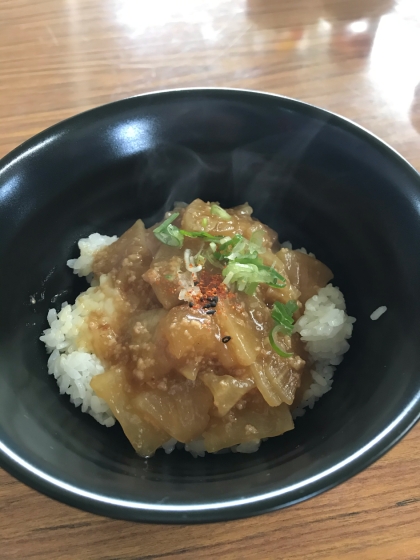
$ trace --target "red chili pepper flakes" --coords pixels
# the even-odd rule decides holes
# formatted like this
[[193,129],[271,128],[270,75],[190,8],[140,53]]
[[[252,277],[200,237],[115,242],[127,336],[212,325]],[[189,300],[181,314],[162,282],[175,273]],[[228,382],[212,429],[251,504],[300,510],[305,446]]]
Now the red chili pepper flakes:
[[227,287],[223,282],[223,278],[221,274],[212,274],[205,270],[202,270],[198,276],[198,286],[201,292],[198,296],[193,296],[193,307],[197,309],[207,309],[207,314],[212,315],[216,312],[219,300],[223,298],[228,297],[230,293]]

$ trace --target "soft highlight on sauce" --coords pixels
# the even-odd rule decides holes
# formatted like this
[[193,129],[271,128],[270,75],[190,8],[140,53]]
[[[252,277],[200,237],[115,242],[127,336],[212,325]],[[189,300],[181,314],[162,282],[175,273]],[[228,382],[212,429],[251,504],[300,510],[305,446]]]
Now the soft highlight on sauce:
[[141,456],[150,456],[161,446],[173,438],[183,443],[202,440],[207,451],[212,452],[239,444],[279,435],[294,427],[290,410],[307,382],[310,364],[299,335],[291,333],[292,315],[285,322],[287,329],[276,329],[276,340],[286,356],[280,355],[270,342],[270,334],[278,323],[272,317],[273,304],[295,302],[296,318],[302,313],[302,304],[332,279],[331,271],[313,257],[279,247],[276,232],[251,217],[252,209],[247,205],[214,213],[214,205],[196,199],[188,207],[176,209],[178,216],[169,222],[181,231],[194,232],[204,231],[211,236],[232,237],[237,234],[248,240],[258,231],[263,249],[259,257],[264,266],[273,270],[284,278],[284,287],[278,288],[260,283],[252,294],[224,284],[222,271],[208,259],[201,259],[200,270],[190,272],[190,255],[201,255],[204,237],[184,237],[182,248],[163,243],[152,233],[156,227],[147,230],[140,220],[114,243],[95,254],[93,272],[99,283],[97,288],[116,295],[109,309],[91,313],[83,333],[84,343],[104,364],[105,372],[92,378],[91,385],[96,394],[106,401],[135,449]]

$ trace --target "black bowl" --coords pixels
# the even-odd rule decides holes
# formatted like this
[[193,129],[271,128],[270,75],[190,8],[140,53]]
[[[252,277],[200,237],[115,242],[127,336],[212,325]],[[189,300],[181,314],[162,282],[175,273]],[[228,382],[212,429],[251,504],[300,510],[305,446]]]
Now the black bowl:
[[[279,96],[243,91],[213,89],[172,91],[140,96],[101,107],[60,123],[26,142],[0,162],[0,463],[8,472],[45,494],[88,511],[124,519],[157,522],[200,522],[230,519],[265,512],[309,498],[350,478],[382,455],[410,429],[420,416],[420,256],[420,178],[416,171],[392,149],[358,126],[320,109]],[[74,277],[64,263],[76,254],[76,240],[94,231],[117,235],[140,216],[149,226],[178,200],[190,201],[196,197],[219,201],[226,207],[247,201],[254,207],[256,216],[298,246],[304,245],[334,270],[336,283],[345,294],[349,313],[357,318],[350,350],[337,371],[333,389],[285,435],[265,442],[256,455],[227,454],[195,459],[182,450],[167,456],[162,450],[149,460],[138,458],[118,427],[106,430],[59,395],[54,379],[47,375],[45,348],[37,339],[45,327],[48,307],[72,300],[86,285]],[[388,306],[388,312],[376,323],[369,316],[380,305]]]

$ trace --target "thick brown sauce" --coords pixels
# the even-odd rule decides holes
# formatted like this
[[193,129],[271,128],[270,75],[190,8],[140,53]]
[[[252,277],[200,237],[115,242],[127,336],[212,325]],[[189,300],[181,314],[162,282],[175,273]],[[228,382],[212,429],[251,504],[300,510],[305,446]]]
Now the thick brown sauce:
[[260,285],[254,296],[229,291],[222,282],[221,271],[207,264],[196,276],[194,293],[188,295],[190,302],[180,300],[180,275],[185,274],[184,251],[188,247],[194,255],[203,246],[200,240],[188,239],[181,250],[159,243],[139,220],[119,240],[96,255],[93,267],[95,276],[119,295],[113,299],[115,310],[100,309],[90,313],[88,333],[92,350],[105,366],[106,372],[91,380],[94,391],[107,401],[137,452],[144,456],[150,455],[163,443],[172,438],[187,443],[202,437],[207,451],[214,451],[237,444],[277,435],[293,428],[289,407],[293,405],[304,372],[309,370],[308,360],[299,336],[283,337],[282,347],[295,353],[291,359],[280,358],[271,347],[267,336],[274,325],[271,315],[272,301],[295,299],[299,302],[298,316],[305,301],[332,278],[330,270],[314,258],[295,251],[276,251],[277,235],[252,217],[248,205],[228,211],[232,219],[224,221],[212,215],[209,204],[196,200],[181,212],[176,224],[194,232],[204,230],[214,234],[229,235],[240,233],[248,238],[257,230],[263,231],[265,253],[261,256],[266,264],[273,265],[288,281],[285,289],[275,289]]

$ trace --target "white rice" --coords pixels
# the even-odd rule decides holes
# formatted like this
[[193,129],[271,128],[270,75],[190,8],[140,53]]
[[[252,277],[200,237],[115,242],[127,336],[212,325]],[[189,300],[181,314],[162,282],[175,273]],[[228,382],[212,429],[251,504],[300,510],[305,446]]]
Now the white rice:
[[293,412],[294,417],[304,415],[306,406],[312,409],[316,401],[331,389],[335,369],[349,348],[348,340],[352,334],[353,324],[356,319],[347,315],[345,311],[345,301],[343,295],[338,288],[329,284],[306,302],[304,314],[296,323],[294,331],[300,333],[302,341],[306,342],[305,347],[314,363],[311,373],[313,382],[305,392],[301,403]]
[[[54,309],[50,309],[47,318],[50,328],[46,329],[40,338],[45,344],[47,351],[50,355],[48,361],[48,373],[54,376],[59,387],[60,393],[69,395],[71,402],[77,407],[81,406],[81,411],[89,414],[100,423],[108,427],[115,425],[115,419],[106,402],[95,395],[90,385],[91,379],[96,375],[102,373],[104,369],[99,359],[93,354],[80,347],[78,340],[79,334],[85,323],[85,318],[90,312],[93,305],[109,308],[110,303],[100,293],[99,300],[93,294],[94,288],[90,288],[85,294],[81,294],[73,306],[66,302],[62,304],[62,309],[58,312]],[[79,241],[80,255],[78,259],[69,260],[67,264],[79,276],[91,275],[93,258],[96,251],[105,246],[109,245],[116,240],[116,235],[112,238],[95,233]],[[85,305],[87,298],[90,305]]]
[[370,315],[370,319],[375,321],[376,320],[378,319],[387,311],[387,307],[385,306],[380,306]]
[[[74,405],[90,415],[103,425],[109,427],[115,425],[115,419],[106,402],[95,395],[90,385],[91,378],[105,371],[99,359],[87,348],[81,347],[79,336],[85,325],[85,318],[92,309],[99,309],[109,315],[113,313],[112,293],[107,298],[105,289],[92,287],[78,297],[74,305],[64,304],[59,312],[51,308],[47,316],[49,327],[39,339],[45,343],[47,351],[50,355],[48,361],[48,372],[55,377],[61,394],[67,394]],[[306,407],[312,408],[317,400],[331,389],[335,369],[349,348],[347,340],[351,337],[354,319],[346,314],[344,297],[338,288],[330,284],[306,302],[304,314],[296,323],[294,331],[299,333],[313,362],[311,386],[304,393],[302,402],[293,412],[294,417],[303,416]],[[68,266],[79,276],[91,277],[94,254],[100,249],[117,241],[117,236],[109,237],[95,233],[79,241],[80,256],[67,262]],[[178,446],[183,447],[195,457],[205,455],[204,441],[200,439],[184,445],[172,438],[162,446],[166,453],[170,453]],[[232,452],[251,453],[257,451],[260,445],[260,439],[231,447]],[[379,308],[370,317],[376,320],[387,308]],[[102,276],[99,283],[101,288],[106,287],[106,276]],[[284,242],[283,247],[292,249],[291,242]]]
[[80,256],[76,259],[67,260],[67,265],[72,268],[74,273],[81,277],[84,276],[88,276],[92,271],[92,266],[94,255],[98,250],[115,242],[118,238],[116,235],[111,237],[102,235],[98,233],[93,233],[87,238],[83,238],[79,240],[78,245],[80,252]]

